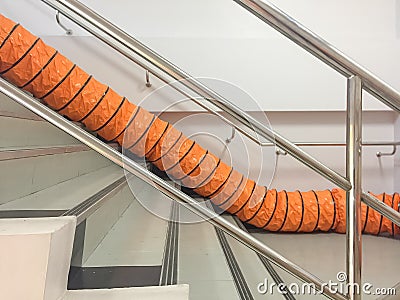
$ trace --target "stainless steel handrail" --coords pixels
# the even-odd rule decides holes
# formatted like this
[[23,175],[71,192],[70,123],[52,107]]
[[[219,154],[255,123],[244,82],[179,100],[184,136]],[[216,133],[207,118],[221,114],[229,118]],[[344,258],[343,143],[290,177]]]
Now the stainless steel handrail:
[[262,0],[233,0],[237,3],[265,22],[313,55],[340,73],[348,78],[352,76],[357,76],[361,79],[365,90],[385,104],[400,113],[400,93],[368,70],[360,65],[322,38],[298,22],[269,2]]
[[[83,4],[76,0],[40,0],[60,12],[80,26],[91,33],[110,46],[129,58],[133,57],[130,51],[147,61],[173,78],[190,90],[201,96],[203,99],[227,113],[232,119],[238,122],[257,134],[275,144],[306,165],[321,175],[345,190],[351,189],[351,185],[347,179],[323,164],[307,153],[299,147],[295,145],[285,138],[263,124],[220,95],[213,91],[191,76],[131,36]],[[87,22],[108,36],[112,40],[109,40],[100,33],[84,23]],[[242,130],[244,129],[233,122],[230,124],[243,133],[247,131]]]
[[331,299],[338,300],[346,300],[346,297],[342,294],[333,293],[325,283],[320,279],[284,257],[258,240],[248,233],[242,230],[219,215],[202,206],[195,200],[137,163],[95,137],[81,128],[66,119],[41,103],[27,93],[16,87],[2,78],[0,78],[0,92],[4,94],[23,106],[80,141],[97,152],[123,168],[130,173],[156,188],[172,199],[179,202],[187,208],[215,226],[221,229],[251,249],[262,255],[301,280],[314,284],[316,288],[323,291],[325,295]]
[[[357,149],[361,150],[358,139],[355,135],[347,141],[347,178],[330,169],[297,146],[276,133],[256,120],[236,106],[189,75],[84,5],[76,0],[41,0],[62,13],[80,26],[84,28],[115,49],[135,62],[132,52],[164,72],[190,90],[201,96],[204,100],[224,111],[231,118],[283,149],[301,162],[348,192],[347,212],[348,216],[347,233],[347,272],[350,276],[349,284],[361,284],[361,262],[360,199],[363,196],[363,201],[394,222],[400,224],[400,214],[384,204],[380,204],[378,199],[361,191],[361,179],[360,172],[361,166],[357,157]],[[272,5],[260,0],[234,0],[264,21],[342,74],[353,79],[348,88],[354,93],[353,98],[358,103],[353,103],[351,108],[347,110],[348,120],[352,119],[352,125],[359,129],[361,125],[358,112],[361,111],[361,92],[363,88],[368,92],[393,109],[400,112],[400,94],[394,89],[367,70],[359,65],[321,38]],[[237,228],[233,229],[233,235],[228,227],[227,231],[243,243],[267,257],[265,250],[273,251],[264,245],[252,244],[252,240],[248,241],[246,236],[237,235]],[[295,265],[291,263],[288,268],[283,261],[279,260],[280,266],[289,271],[296,273],[304,280],[314,283],[317,278],[303,270],[296,270]],[[361,299],[354,292],[347,295],[332,294],[330,290],[324,289],[324,293],[331,298],[344,297],[344,299]],[[230,120],[224,118],[234,127],[254,140],[254,136]],[[170,191],[161,185],[155,184],[160,189],[173,198],[178,195]],[[202,102],[194,101],[201,106],[218,115],[218,113]],[[272,253],[267,251],[271,260],[277,262],[277,253]],[[217,219],[212,221],[218,226],[224,228],[223,221]],[[356,131],[348,124],[347,131],[357,135]],[[210,216],[208,212],[203,212],[199,209],[198,214],[204,216]],[[99,32],[90,28],[85,21],[95,27]],[[105,33],[111,40],[103,36],[100,32]],[[353,211],[356,215],[349,216]],[[260,247],[265,252],[260,252]]]

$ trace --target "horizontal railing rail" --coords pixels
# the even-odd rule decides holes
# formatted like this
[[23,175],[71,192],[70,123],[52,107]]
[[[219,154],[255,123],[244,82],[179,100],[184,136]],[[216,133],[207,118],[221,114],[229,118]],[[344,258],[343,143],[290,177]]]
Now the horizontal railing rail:
[[156,175],[108,145],[104,143],[83,129],[74,124],[44,105],[28,94],[13,85],[0,77],[0,92],[4,94],[23,106],[62,130],[97,152],[121,167],[133,175],[151,185],[172,199],[177,201],[191,211],[225,232],[254,251],[255,251],[298,278],[306,282],[313,283],[317,289],[322,290],[327,297],[336,300],[344,300],[347,298],[343,294],[337,293],[333,293],[324,282],[320,279],[284,257],[248,233],[242,230],[219,215],[202,206],[194,199]]

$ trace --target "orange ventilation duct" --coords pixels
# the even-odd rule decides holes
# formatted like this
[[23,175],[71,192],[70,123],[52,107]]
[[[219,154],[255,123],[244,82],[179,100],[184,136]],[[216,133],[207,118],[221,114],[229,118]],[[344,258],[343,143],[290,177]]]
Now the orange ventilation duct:
[[[345,233],[346,224],[345,201],[346,193],[339,189],[303,192],[291,192],[270,190],[245,177],[196,143],[185,136],[172,126],[144,109],[133,104],[110,88],[95,79],[54,49],[48,46],[21,26],[0,15],[0,75],[15,85],[29,92],[59,113],[74,121],[81,122],[91,131],[95,132],[106,141],[114,141],[139,157],[145,156],[150,162],[202,196],[210,198],[215,205],[237,216],[243,221],[266,230],[277,232],[297,232],[330,231]],[[363,232],[377,235],[384,232],[394,236],[400,232],[399,228],[386,218],[363,204],[362,209]],[[382,194],[377,196],[381,201],[398,210],[399,206],[399,194],[392,195]]]

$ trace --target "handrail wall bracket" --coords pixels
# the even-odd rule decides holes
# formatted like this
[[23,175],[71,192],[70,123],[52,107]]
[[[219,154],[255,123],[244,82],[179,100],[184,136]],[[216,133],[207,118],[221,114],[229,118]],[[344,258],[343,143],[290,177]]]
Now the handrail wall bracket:
[[72,29],[67,28],[66,26],[61,23],[60,17],[60,13],[57,9],[56,16],[56,21],[59,26],[65,31],[66,35],[70,35],[69,36],[73,34],[73,33]]

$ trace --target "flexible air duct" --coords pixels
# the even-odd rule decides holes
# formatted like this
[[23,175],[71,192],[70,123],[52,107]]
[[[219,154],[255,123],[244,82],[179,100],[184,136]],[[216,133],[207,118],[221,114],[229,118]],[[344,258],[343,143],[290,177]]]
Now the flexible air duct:
[[[214,204],[227,211],[238,216],[241,220],[257,227],[276,232],[296,232],[331,231],[344,233],[346,228],[345,191],[338,189],[319,191],[293,192],[270,190],[247,178],[193,141],[187,138],[172,126],[140,107],[136,106],[110,88],[99,82],[57,51],[44,43],[21,26],[0,15],[0,75],[15,85],[29,92],[59,113],[74,121],[82,122],[88,130],[94,131],[105,140],[118,142],[121,146],[139,156],[145,156],[150,162],[202,196],[210,198]],[[400,231],[398,227],[375,211],[362,204],[362,220],[363,232],[376,235],[382,233],[396,235]],[[382,201],[393,208],[399,210],[399,194],[394,195],[382,194],[376,196]]]

